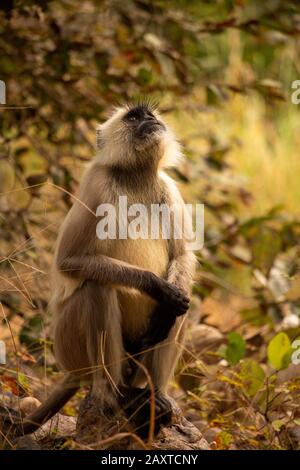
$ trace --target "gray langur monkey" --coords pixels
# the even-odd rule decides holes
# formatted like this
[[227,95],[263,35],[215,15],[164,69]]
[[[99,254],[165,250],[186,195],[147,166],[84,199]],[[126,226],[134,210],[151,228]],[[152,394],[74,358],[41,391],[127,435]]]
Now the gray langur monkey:
[[97,134],[97,154],[84,176],[80,186],[78,196],[63,223],[59,233],[55,254],[53,270],[53,294],[50,306],[54,316],[54,353],[59,366],[67,372],[66,378],[40,407],[23,421],[22,427],[25,434],[32,432],[51,417],[70,399],[83,383],[91,383],[91,394],[99,398],[105,410],[114,410],[120,405],[125,409],[130,397],[144,397],[148,387],[141,369],[127,377],[124,365],[128,360],[128,355],[139,354],[139,359],[147,369],[155,389],[155,406],[164,416],[164,423],[170,419],[171,407],[166,394],[167,385],[176,365],[184,335],[186,314],[189,306],[190,288],[195,266],[195,256],[187,248],[185,239],[172,236],[168,239],[161,236],[157,239],[99,239],[96,234],[98,219],[95,215],[99,204],[109,203],[117,207],[119,195],[127,195],[128,205],[136,203],[143,204],[148,208],[153,204],[175,205],[182,213],[186,211],[180,194],[174,182],[164,171],[167,167],[174,166],[181,157],[180,147],[171,131],[151,105],[142,103],[118,108],[108,120],[99,127]]

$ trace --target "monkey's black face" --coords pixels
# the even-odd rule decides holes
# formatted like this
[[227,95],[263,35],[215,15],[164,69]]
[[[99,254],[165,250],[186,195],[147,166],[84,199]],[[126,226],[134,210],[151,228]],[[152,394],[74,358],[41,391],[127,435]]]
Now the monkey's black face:
[[164,124],[156,118],[149,107],[141,105],[139,105],[130,109],[126,115],[124,116],[123,120],[131,130],[133,137],[139,139],[143,139],[152,135],[162,130],[166,130]]

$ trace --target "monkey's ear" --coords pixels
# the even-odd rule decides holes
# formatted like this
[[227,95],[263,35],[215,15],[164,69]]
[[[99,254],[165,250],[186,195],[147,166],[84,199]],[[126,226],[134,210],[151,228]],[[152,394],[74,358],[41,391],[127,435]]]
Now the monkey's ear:
[[101,125],[100,127],[99,125],[96,131],[96,149],[98,150],[103,148],[104,141],[103,140]]

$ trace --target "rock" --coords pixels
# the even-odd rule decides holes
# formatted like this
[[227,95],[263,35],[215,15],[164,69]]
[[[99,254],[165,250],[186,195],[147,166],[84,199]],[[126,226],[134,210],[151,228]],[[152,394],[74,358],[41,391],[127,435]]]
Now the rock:
[[277,376],[277,380],[278,384],[287,382],[287,381],[299,378],[300,374],[300,364],[289,364],[289,366],[285,369],[279,370]]
[[20,410],[23,417],[28,415],[32,413],[34,411],[40,406],[41,402],[37,399],[33,397],[26,397],[20,400]]
[[294,443],[294,448],[296,449],[300,449],[300,426],[296,425],[297,426],[289,427],[288,428],[288,433],[290,437],[290,438]]
[[14,440],[15,449],[20,450],[41,450],[41,448],[34,437],[30,435],[25,435],[27,436],[22,436]]
[[215,427],[211,427],[205,430],[203,434],[204,437],[210,445],[214,442],[215,442],[218,435],[219,434],[222,432],[222,429]]
[[0,448],[12,448],[34,450],[34,449],[43,448],[44,444],[42,441],[46,440],[47,442],[65,438],[73,437],[75,435],[76,423],[76,418],[67,416],[58,413],[34,433],[30,435],[20,436],[22,429],[21,423],[22,421],[22,416],[20,412],[6,406],[0,406]]
[[88,444],[92,449],[137,450],[145,448],[156,450],[209,450],[209,445],[197,428],[184,417],[180,409],[172,399],[173,415],[172,424],[162,427],[158,434],[150,444],[146,442],[142,445],[140,438],[136,439],[132,437],[133,429],[128,421],[124,416],[121,411],[113,416],[104,416],[103,412],[97,399],[88,396],[84,401],[79,412],[76,436],[76,441],[84,445]]
[[212,364],[218,362],[219,358],[213,355],[209,354],[209,352],[215,352],[219,347],[225,340],[224,337],[220,331],[214,327],[203,324],[200,324],[193,327],[189,332],[183,354],[183,358],[187,363],[194,362],[198,358],[202,360],[208,364]]
[[[130,443],[130,439],[127,435],[128,430],[127,421],[121,410],[118,414],[109,409],[103,410],[103,405],[102,401],[88,394],[84,400],[81,403],[78,415],[76,430],[76,441],[81,444],[92,446],[93,449],[109,449],[114,450],[127,449]],[[125,431],[126,437],[123,436],[119,439],[115,437],[121,433],[124,434]],[[106,441],[111,439],[111,441]]]
[[172,400],[173,410],[173,421],[171,426],[163,427],[160,431],[158,435],[152,443],[151,449],[156,450],[210,450],[208,443],[203,437],[200,431],[190,422],[184,417],[179,407]]
[[189,391],[199,386],[199,382],[200,376],[207,376],[211,367],[220,362],[220,357],[216,354],[215,354],[221,344],[225,342],[225,338],[219,330],[213,327],[204,324],[200,324],[193,327],[188,333],[182,356],[184,365],[177,379],[180,385],[184,390]]
[[89,395],[83,402],[80,408],[77,427],[75,418],[59,414],[55,416],[32,435],[16,437],[16,433],[8,432],[12,427],[12,422],[20,422],[21,416],[17,411],[1,406],[0,415],[0,429],[7,439],[1,442],[3,448],[15,448],[25,450],[52,449],[59,445],[64,443],[67,439],[72,438],[71,448],[81,448],[123,450],[151,449],[156,450],[209,450],[209,445],[202,435],[198,428],[185,418],[173,399],[172,401],[173,415],[172,421],[169,426],[163,426],[152,442],[144,442],[134,434],[134,430],[131,423],[125,417],[122,412],[111,414],[104,414],[102,407],[97,399]]
[[75,435],[76,425],[76,418],[57,413],[52,419],[47,422],[40,428],[34,433],[35,438],[38,442],[50,436],[53,438],[60,438],[71,437]]

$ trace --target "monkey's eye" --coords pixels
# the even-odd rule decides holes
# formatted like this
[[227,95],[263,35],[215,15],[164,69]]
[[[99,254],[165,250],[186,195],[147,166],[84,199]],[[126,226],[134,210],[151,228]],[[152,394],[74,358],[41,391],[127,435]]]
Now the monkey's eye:
[[137,121],[141,118],[141,114],[138,109],[133,109],[129,111],[125,117],[126,121],[133,122]]

